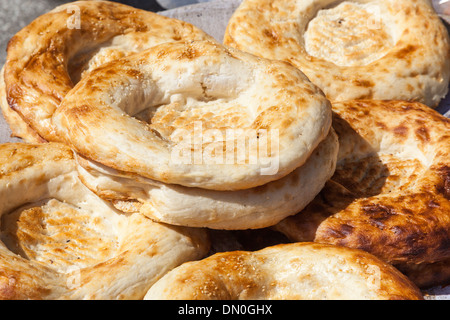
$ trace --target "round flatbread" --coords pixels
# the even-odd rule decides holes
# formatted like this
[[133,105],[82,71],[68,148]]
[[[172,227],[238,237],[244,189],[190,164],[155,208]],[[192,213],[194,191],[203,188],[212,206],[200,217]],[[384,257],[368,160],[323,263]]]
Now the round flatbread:
[[205,189],[232,191],[251,188],[282,178],[304,164],[321,141],[327,137],[331,124],[331,105],[320,90],[307,79],[298,69],[287,63],[265,59],[209,41],[180,41],[166,43],[112,62],[92,72],[80,81],[65,97],[52,119],[59,136],[78,153],[90,159],[117,170],[132,173],[161,182]]
[[288,61],[303,71],[313,83],[319,86],[331,101],[341,101],[359,99],[399,100],[418,101],[435,108],[447,92],[450,75],[450,48],[448,32],[428,0],[370,0],[346,1],[324,0],[244,0],[229,21],[223,43],[263,57]]
[[22,300],[61,299],[65,300],[72,299],[142,299],[152,284],[168,271],[186,261],[203,258],[209,250],[209,239],[205,230],[168,226],[157,223],[137,213],[127,214],[120,212],[111,205],[98,197],[82,184],[78,177],[72,151],[64,145],[53,143],[34,145],[18,143],[0,144],[0,214],[1,218],[0,243],[0,299]]
[[207,39],[213,41],[211,37],[201,30],[186,22],[165,17],[152,12],[141,10],[115,2],[105,1],[78,1],[59,6],[53,10],[37,18],[11,38],[8,44],[4,75],[5,89],[0,91],[0,95],[5,95],[1,102],[2,110],[14,133],[28,142],[53,141],[60,141],[51,123],[51,118],[63,98],[81,78],[106,62],[138,52],[164,42],[186,39]]

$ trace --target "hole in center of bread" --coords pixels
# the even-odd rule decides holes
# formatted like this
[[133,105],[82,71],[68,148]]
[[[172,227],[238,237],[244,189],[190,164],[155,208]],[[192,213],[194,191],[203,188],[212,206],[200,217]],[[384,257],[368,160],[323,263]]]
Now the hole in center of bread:
[[117,238],[105,221],[105,220],[75,206],[55,199],[49,199],[26,205],[2,216],[1,227],[1,240],[9,250],[25,259],[41,262],[50,267],[62,271],[67,271],[75,266],[81,268],[93,265],[106,260],[112,256],[117,246]]
[[393,45],[394,40],[388,31],[381,12],[381,8],[375,4],[363,4],[343,2],[335,7],[321,10],[317,13],[316,17],[310,21],[305,36],[305,49],[309,55],[329,61],[339,66],[364,66],[383,57]]

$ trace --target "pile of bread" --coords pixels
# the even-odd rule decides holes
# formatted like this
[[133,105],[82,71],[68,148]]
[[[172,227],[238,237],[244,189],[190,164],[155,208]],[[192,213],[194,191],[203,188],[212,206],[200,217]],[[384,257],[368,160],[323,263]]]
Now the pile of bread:
[[10,40],[1,77],[1,110],[13,133],[24,142],[0,144],[0,299],[424,299],[420,289],[448,283],[450,274],[450,121],[434,110],[448,92],[450,72],[450,42],[447,30],[428,0],[358,1],[310,0],[244,0],[231,18],[222,44],[191,24],[113,2],[103,1],[80,1],[63,5],[37,18]]

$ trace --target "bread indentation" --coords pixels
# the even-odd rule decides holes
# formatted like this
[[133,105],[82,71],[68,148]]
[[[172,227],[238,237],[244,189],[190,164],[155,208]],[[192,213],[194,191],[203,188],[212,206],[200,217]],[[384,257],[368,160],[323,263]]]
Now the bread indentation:
[[305,33],[305,49],[309,55],[329,61],[339,66],[357,66],[366,65],[381,58],[389,52],[393,45],[394,40],[388,31],[383,21],[380,11],[375,4],[361,4],[348,2],[344,2],[333,8],[320,10],[314,19],[311,20]]
[[9,250],[26,259],[38,261],[58,270],[66,270],[74,265],[80,268],[92,266],[113,256],[117,248],[118,238],[103,220],[73,205],[54,199],[49,199],[40,203],[25,206],[2,216],[2,240]]

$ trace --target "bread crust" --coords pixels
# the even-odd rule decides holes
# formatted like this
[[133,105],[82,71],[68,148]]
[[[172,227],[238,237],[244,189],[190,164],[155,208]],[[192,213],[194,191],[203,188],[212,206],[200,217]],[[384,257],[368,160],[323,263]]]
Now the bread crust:
[[209,249],[209,239],[205,230],[171,227],[156,223],[139,214],[123,214],[88,190],[78,179],[72,150],[61,144],[53,143],[38,144],[9,143],[0,145],[0,213],[2,224],[0,236],[0,300],[83,299],[142,299],[150,286],[166,272],[184,262],[204,257]]
[[[16,133],[24,135],[24,139],[36,137],[28,131],[35,131],[43,140],[60,142],[51,123],[51,117],[64,97],[83,76],[104,63],[145,49],[162,42],[184,39],[208,39],[213,41],[212,37],[190,24],[182,21],[165,17],[152,12],[141,10],[115,2],[103,1],[78,1],[62,5],[36,19],[16,34],[8,43],[5,67],[6,98],[9,105],[19,115],[11,117],[23,119],[30,128]],[[11,123],[13,132],[16,122]],[[75,23],[77,18],[80,23],[78,27]],[[7,112],[13,114],[13,110]]]
[[310,300],[342,300],[346,299],[359,300],[369,299],[380,300],[423,300],[422,295],[415,285],[396,269],[364,251],[331,245],[303,242],[305,243],[284,244],[268,247],[258,251],[235,251],[219,253],[199,261],[185,263],[168,273],[150,288],[144,299],[149,300],[247,300],[287,300],[291,299]]
[[450,230],[449,166],[450,142],[450,120],[421,104],[398,101],[352,101],[333,104],[335,114],[333,125],[339,136],[340,148],[336,172],[316,199],[302,212],[281,222],[276,228],[296,241],[315,241],[363,249],[405,270],[414,265],[418,266],[432,264],[448,260],[450,256],[449,240]]
[[288,61],[299,68],[317,85],[322,89],[331,101],[341,101],[361,99],[418,101],[432,107],[437,107],[440,100],[447,94],[450,74],[450,55],[449,38],[446,28],[428,0],[370,1],[351,1],[313,0],[302,1],[288,0],[245,0],[234,13],[227,26],[224,39],[224,44],[264,57]]

